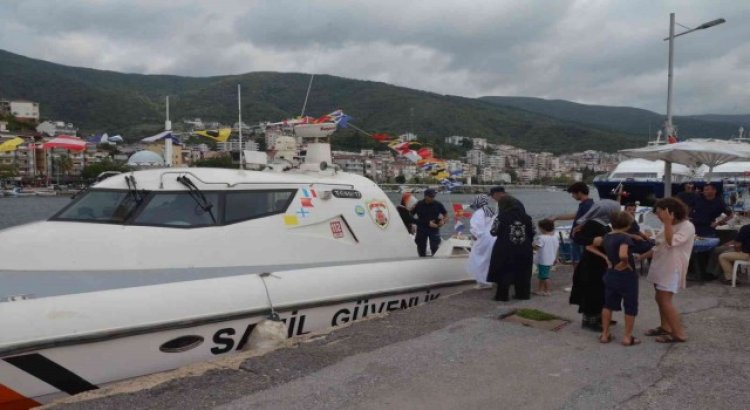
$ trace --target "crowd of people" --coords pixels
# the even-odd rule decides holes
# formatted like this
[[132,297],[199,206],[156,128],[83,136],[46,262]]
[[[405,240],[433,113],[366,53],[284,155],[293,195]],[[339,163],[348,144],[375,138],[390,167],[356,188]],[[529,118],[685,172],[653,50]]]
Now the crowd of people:
[[[731,217],[715,186],[708,183],[700,194],[690,186],[676,197],[660,199],[654,204],[654,213],[664,226],[656,235],[643,233],[635,219],[636,204],[626,203],[623,211],[619,201],[605,199],[594,202],[585,183],[575,183],[566,190],[579,203],[577,211],[537,221],[538,233],[522,202],[507,193],[503,187],[493,187],[488,194],[476,195],[470,206],[473,211],[470,222],[470,232],[474,241],[466,269],[476,280],[479,287],[495,287],[494,300],[507,301],[512,297],[519,300],[529,299],[532,295],[547,296],[551,294],[550,277],[554,265],[559,263],[558,252],[561,241],[555,234],[555,221],[572,220],[570,259],[574,270],[569,302],[577,306],[582,318],[582,327],[598,332],[601,344],[612,341],[613,312],[624,311],[624,326],[620,342],[625,346],[639,345],[642,341],[634,334],[634,325],[639,309],[639,276],[636,270],[636,262],[650,260],[646,281],[652,284],[661,323],[643,333],[661,343],[685,342],[687,337],[678,312],[673,303],[674,296],[686,286],[686,277],[695,238],[715,234],[715,228]],[[427,256],[427,242],[434,256],[441,242],[440,229],[448,220],[446,208],[435,197],[436,191],[428,189],[420,201],[409,194],[404,195],[399,211],[407,228],[414,233],[419,255]],[[716,260],[726,278],[734,260],[750,260],[750,224],[741,229],[735,241],[727,248],[717,253]],[[538,279],[536,290],[532,292],[532,273],[535,267]]]

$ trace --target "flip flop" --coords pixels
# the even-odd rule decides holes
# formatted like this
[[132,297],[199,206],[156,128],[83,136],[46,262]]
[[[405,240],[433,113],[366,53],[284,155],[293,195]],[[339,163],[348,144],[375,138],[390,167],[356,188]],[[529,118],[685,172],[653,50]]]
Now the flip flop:
[[622,342],[622,345],[628,347],[634,346],[640,344],[641,342],[639,339],[633,336],[632,335],[629,342]]
[[657,327],[652,329],[647,330],[644,334],[646,336],[663,336],[670,335],[670,332],[667,331],[660,326]]
[[605,344],[611,342],[613,338],[611,334],[609,334],[606,339],[602,337],[604,336],[602,335],[600,335],[599,339],[599,343]]
[[687,341],[686,339],[681,339],[674,336],[670,334],[671,335],[665,335],[657,337],[655,340],[658,343],[670,344],[677,343],[683,343]]

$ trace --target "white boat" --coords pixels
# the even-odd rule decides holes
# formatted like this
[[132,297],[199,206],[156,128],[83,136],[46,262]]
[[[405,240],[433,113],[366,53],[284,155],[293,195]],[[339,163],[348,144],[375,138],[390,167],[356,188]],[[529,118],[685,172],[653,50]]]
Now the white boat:
[[[611,173],[595,178],[593,183],[597,190],[600,198],[614,198],[614,192],[621,188],[629,194],[628,201],[636,201],[645,205],[653,204],[656,198],[663,197],[664,191],[664,161],[652,161],[644,159],[630,159],[621,161]],[[672,164],[672,170],[673,192],[680,192],[683,183],[702,176],[700,174],[681,164]]]
[[417,258],[415,246],[391,201],[375,183],[361,176],[341,172],[325,164],[327,143],[309,147],[305,165],[287,172],[198,168],[184,169],[150,169],[112,176],[98,183],[49,220],[0,230],[4,254],[27,255],[32,248],[35,257],[0,258],[0,393],[0,407],[45,402],[129,378],[167,370],[241,350],[256,324],[276,312],[286,324],[289,338],[398,309],[417,306],[473,285],[464,268],[470,242],[447,240],[432,258]]

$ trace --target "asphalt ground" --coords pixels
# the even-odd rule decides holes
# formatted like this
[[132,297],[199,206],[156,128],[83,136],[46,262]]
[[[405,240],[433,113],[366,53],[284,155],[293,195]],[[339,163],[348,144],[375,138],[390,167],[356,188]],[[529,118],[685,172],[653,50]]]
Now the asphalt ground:
[[[493,302],[491,290],[474,290],[376,319],[363,321],[258,357],[234,357],[235,366],[226,361],[206,364],[198,371],[179,371],[160,375],[159,384],[145,383],[136,391],[92,398],[76,397],[75,401],[49,406],[55,409],[341,409],[426,408],[603,409],[610,408],[643,409],[747,409],[750,403],[750,286],[731,287],[714,282],[693,284],[674,298],[683,316],[689,339],[687,343],[668,345],[655,343],[651,337],[639,336],[644,343],[630,348],[619,345],[623,325],[614,326],[614,342],[600,345],[596,333],[581,328],[576,307],[568,304],[568,293],[562,289],[570,284],[571,270],[564,266],[553,273],[553,296],[535,296],[529,301]],[[543,330],[497,319],[516,308],[536,308],[571,320],[570,324],[557,331]],[[658,324],[658,311],[653,300],[653,288],[642,279],[640,289],[640,312],[635,325],[637,335]],[[115,386],[114,392],[132,390],[138,380]],[[622,323],[621,313],[614,317]]]

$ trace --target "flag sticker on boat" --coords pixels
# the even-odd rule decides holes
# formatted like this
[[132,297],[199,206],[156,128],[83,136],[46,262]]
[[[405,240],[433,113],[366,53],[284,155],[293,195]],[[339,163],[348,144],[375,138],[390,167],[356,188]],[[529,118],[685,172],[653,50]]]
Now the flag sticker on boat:
[[315,190],[311,188],[311,189],[302,188],[302,192],[304,197],[307,198],[317,198],[317,194]]
[[301,203],[302,207],[309,208],[310,208],[314,207],[312,203],[312,199],[310,198],[300,198]]
[[284,223],[285,225],[290,226],[298,225],[299,223],[298,219],[296,215],[284,215],[283,217]]

